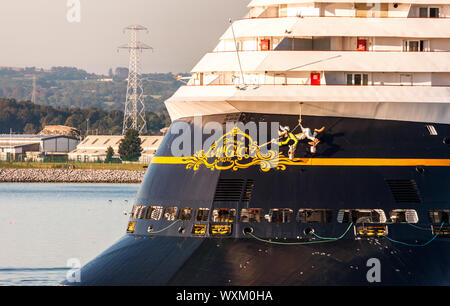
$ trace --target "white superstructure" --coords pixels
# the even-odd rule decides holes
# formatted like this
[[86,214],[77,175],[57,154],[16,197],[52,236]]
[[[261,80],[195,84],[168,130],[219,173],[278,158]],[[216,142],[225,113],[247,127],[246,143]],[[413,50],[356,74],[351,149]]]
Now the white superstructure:
[[173,120],[189,116],[244,112],[279,114],[298,114],[299,103],[303,102],[303,115],[350,117],[425,122],[450,123],[450,29],[450,0],[432,0],[388,1],[382,0],[353,2],[349,1],[254,0],[249,3],[250,12],[242,19],[234,22],[221,38],[215,49],[205,55],[192,71],[192,77],[186,86],[182,87],[165,103]]

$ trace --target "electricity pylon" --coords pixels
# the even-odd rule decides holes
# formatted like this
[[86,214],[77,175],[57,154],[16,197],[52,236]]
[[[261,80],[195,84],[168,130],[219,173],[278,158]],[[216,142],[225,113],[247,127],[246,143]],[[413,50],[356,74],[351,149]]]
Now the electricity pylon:
[[143,98],[143,90],[142,81],[140,78],[140,56],[143,50],[154,49],[138,40],[138,31],[148,31],[147,28],[140,25],[132,25],[125,28],[124,32],[128,29],[131,33],[131,38],[130,43],[119,47],[119,49],[128,49],[130,54],[129,65],[129,71],[127,91],[124,114],[123,129],[122,133],[125,134],[128,129],[135,129],[141,135],[147,131],[147,127],[145,117],[145,108]]

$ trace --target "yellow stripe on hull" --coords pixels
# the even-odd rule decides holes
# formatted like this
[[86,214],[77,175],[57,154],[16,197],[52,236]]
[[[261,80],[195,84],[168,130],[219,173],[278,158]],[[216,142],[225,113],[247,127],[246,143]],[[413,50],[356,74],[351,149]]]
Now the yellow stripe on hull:
[[[391,167],[398,166],[450,166],[450,159],[415,159],[393,158],[294,158],[293,160],[289,160],[288,165],[293,166],[387,166]],[[152,163],[157,164],[175,164],[186,165],[191,163],[195,157],[163,157],[159,156],[152,159]],[[280,159],[280,163],[286,163],[285,159]],[[208,160],[214,160],[214,158]],[[272,161],[276,162],[276,159]]]

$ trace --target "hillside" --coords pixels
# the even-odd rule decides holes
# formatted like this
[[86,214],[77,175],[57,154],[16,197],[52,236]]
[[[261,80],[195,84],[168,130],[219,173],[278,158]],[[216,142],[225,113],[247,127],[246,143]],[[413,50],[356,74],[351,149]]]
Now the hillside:
[[[31,100],[33,85],[33,77],[36,77],[37,92],[36,103],[55,107],[100,108],[107,111],[118,110],[123,110],[126,95],[128,68],[118,68],[114,71],[110,70],[109,75],[100,75],[89,73],[83,70],[70,67],[54,67],[50,70],[37,69],[33,67],[29,68],[0,68],[0,98],[11,98],[21,102]],[[158,114],[165,112],[164,102],[183,84],[175,80],[172,73],[164,74],[143,74],[144,102],[147,110]]]
[[[108,135],[112,134],[117,135],[122,133],[123,112],[119,110],[113,110],[109,111],[99,108],[90,107],[84,108],[73,107],[67,108],[47,106],[36,104],[29,102],[18,102],[13,99],[4,99],[0,98],[0,134],[8,134],[11,128],[14,133],[20,133],[33,134],[38,132],[43,129],[45,125],[65,125],[74,127],[80,130],[82,135],[86,135],[87,127],[87,121],[89,118],[89,134],[101,134]],[[159,134],[160,129],[170,124],[170,119],[164,112],[156,113],[147,111],[146,115],[148,134],[153,135]]]

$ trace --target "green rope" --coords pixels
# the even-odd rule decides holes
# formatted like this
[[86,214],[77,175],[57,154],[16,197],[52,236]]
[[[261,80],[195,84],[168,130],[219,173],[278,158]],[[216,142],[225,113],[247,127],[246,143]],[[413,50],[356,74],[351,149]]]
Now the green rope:
[[343,238],[347,233],[353,224],[354,223],[350,223],[350,224],[346,231],[340,236],[336,238],[322,237],[318,235],[313,232],[312,233],[314,236],[320,239],[327,240],[339,240]]
[[168,229],[174,225],[181,220],[177,220],[175,221],[168,226],[158,231],[153,231],[149,233],[151,234],[157,234],[162,232]]
[[346,230],[342,235],[336,238],[321,238],[322,240],[302,242],[280,242],[263,239],[256,236],[252,233],[248,233],[250,236],[259,241],[272,244],[283,245],[303,245],[316,244],[320,243],[333,242],[342,239],[347,234],[351,227],[352,227],[353,223],[351,223]]
[[387,236],[383,235],[381,236],[392,242],[407,246],[412,247],[421,247],[426,246],[436,239],[439,235],[441,231],[444,224],[444,222],[442,222],[440,227],[438,233],[435,234],[430,240],[423,244],[410,244],[408,243],[395,240]]
[[408,223],[406,223],[412,227],[416,228],[417,229],[428,231],[432,231],[431,230],[430,228],[424,228],[417,226],[413,224]]

